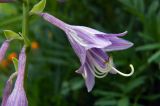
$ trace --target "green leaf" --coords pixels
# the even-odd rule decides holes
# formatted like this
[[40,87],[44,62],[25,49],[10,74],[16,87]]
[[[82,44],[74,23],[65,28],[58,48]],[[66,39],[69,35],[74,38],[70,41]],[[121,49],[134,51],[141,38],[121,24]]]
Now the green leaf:
[[134,5],[131,5],[131,1],[127,0],[119,0],[119,2],[120,2],[126,6],[130,7]]
[[151,18],[151,16],[155,14],[158,9],[159,5],[159,4],[158,0],[156,0],[153,2],[152,3],[149,8],[147,14],[147,16]]
[[145,99],[152,101],[159,100],[160,98],[160,94],[151,94],[147,96],[142,97]]
[[95,96],[99,96],[112,97],[120,97],[121,95],[121,93],[110,91],[96,90],[95,89],[94,94]]
[[16,71],[18,71],[18,60],[17,59],[13,57],[13,59],[12,60]]
[[97,100],[94,105],[97,106],[116,106],[117,102],[117,101],[113,99],[109,99],[105,98],[103,99]]
[[150,63],[154,61],[158,58],[160,57],[160,50],[158,51],[151,56],[148,60],[149,64]]
[[[1,17],[5,16],[4,17],[12,15],[16,15],[18,12],[16,8],[16,6],[15,6],[11,3],[7,3],[3,4],[5,3],[0,3],[0,13],[3,13],[3,16]],[[2,14],[1,14],[1,15],[2,15]]]
[[41,0],[40,2],[35,5],[33,5],[35,6],[31,9],[30,14],[37,14],[43,12],[44,9],[46,4],[46,0]]
[[156,18],[157,23],[156,21],[157,25],[157,30],[159,36],[160,34],[160,29],[159,31],[160,27],[160,10],[157,15],[157,20]]
[[70,81],[72,91],[73,90],[77,90],[83,87],[84,83],[82,79],[75,79]]
[[118,106],[129,106],[129,99],[126,97],[123,98],[118,101]]
[[160,43],[157,43],[153,44],[149,44],[142,46],[136,48],[136,51],[142,51],[147,50],[151,50],[160,48]]
[[[119,0],[121,3],[125,5],[125,10],[138,17],[142,22],[144,21],[144,14],[141,12],[141,9],[140,9],[141,7],[140,6],[142,5],[143,6],[144,5],[139,3],[139,0],[132,0],[130,1],[130,0]],[[143,7],[142,8],[143,8]]]
[[[154,39],[149,33],[144,31],[145,32],[140,32],[137,34],[145,40],[143,41],[153,41]],[[148,23],[146,24],[146,23],[143,25],[147,25],[143,27],[148,27]],[[146,22],[146,21],[145,20],[145,22]]]
[[139,0],[138,6],[140,11],[143,13],[144,13],[145,7],[144,0]]
[[17,39],[22,40],[23,38],[18,34],[13,31],[9,30],[4,30],[4,33],[7,39],[10,40]]
[[127,86],[124,91],[127,93],[131,92],[138,87],[139,87],[143,84],[144,84],[146,77],[141,76],[143,77],[139,77],[130,81],[131,82],[128,82]]

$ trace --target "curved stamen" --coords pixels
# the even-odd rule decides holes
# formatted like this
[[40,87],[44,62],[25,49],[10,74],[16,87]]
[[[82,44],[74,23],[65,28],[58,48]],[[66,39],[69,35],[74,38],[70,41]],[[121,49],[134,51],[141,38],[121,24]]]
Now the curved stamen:
[[94,67],[94,72],[99,75],[104,75],[102,74],[106,73],[99,70]]
[[104,75],[100,75],[96,73],[94,72],[96,71],[91,70],[92,74],[96,77],[99,78],[103,78],[109,73],[101,73]]
[[96,69],[95,68],[94,66],[90,66],[89,64],[85,65],[88,67],[93,75],[98,78],[103,78],[109,73],[104,72],[100,72]]
[[[89,67],[91,71],[91,72],[95,77],[100,78],[104,78],[108,73],[111,69],[111,67],[109,65],[105,64],[105,60],[102,59],[104,58],[100,58],[100,57],[96,55],[92,56],[94,55],[90,52],[89,54],[88,52],[88,56],[87,60],[93,64],[87,64],[87,67]],[[102,65],[100,64],[104,64],[106,68],[102,68]],[[98,61],[95,60],[97,59],[94,60],[95,57],[96,59],[96,56]],[[102,63],[99,63],[100,62]]]
[[128,74],[123,73],[116,69],[114,66],[112,57],[109,57],[109,60],[104,63],[105,64],[105,68],[102,68],[100,63],[99,65],[98,63],[104,60],[98,60],[101,59],[102,58],[96,58],[97,60],[96,62],[94,59],[96,56],[91,56],[94,55],[90,52],[89,54],[88,52],[88,58],[87,59],[89,63],[93,63],[91,64],[87,64],[86,66],[90,69],[92,74],[96,77],[98,78],[102,78],[106,76],[108,73],[109,72],[113,71],[123,76],[127,77],[131,76],[134,72],[134,68],[132,64],[130,64],[131,70],[132,71]]
[[105,66],[106,64],[105,68],[102,68],[95,64],[95,65],[99,70],[99,71],[103,73],[107,73],[111,71],[114,64],[113,65],[113,61],[112,57],[109,57],[109,60],[105,62]]
[[[93,66],[94,70],[93,68],[91,71],[94,76],[98,78],[102,78],[106,76],[108,73],[108,72],[113,71],[114,71],[119,74],[123,76],[127,77],[131,76],[134,72],[134,68],[132,64],[130,64],[131,70],[132,71],[128,74],[123,73],[118,70],[113,66],[113,62],[112,58],[108,59],[111,60],[106,64],[106,68],[104,69],[103,69],[99,67],[98,67],[99,66],[95,64],[95,66],[95,67],[94,67]],[[98,68],[98,70],[96,69],[95,68],[96,67],[96,68]]]
[[[88,57],[86,59],[87,63],[86,61],[86,66],[91,72],[94,76],[98,78],[102,78],[106,76],[108,74],[104,72],[101,72],[98,67],[100,67],[95,61],[91,55],[91,54],[88,53]],[[90,64],[89,65],[89,63],[90,63]]]
[[123,73],[121,72],[115,68],[111,66],[114,71],[123,76],[127,77],[131,76],[134,72],[134,68],[132,64],[129,65],[131,69],[131,72],[128,74]]

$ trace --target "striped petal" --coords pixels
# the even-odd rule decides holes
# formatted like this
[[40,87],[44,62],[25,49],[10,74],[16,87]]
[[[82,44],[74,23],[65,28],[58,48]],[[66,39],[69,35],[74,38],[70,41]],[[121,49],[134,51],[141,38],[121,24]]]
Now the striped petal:
[[6,85],[3,92],[3,97],[1,106],[6,106],[6,103],[10,94],[11,94],[12,88],[12,82],[11,81],[7,81]]
[[84,70],[85,82],[88,92],[90,92],[92,90],[95,84],[95,77],[92,73],[91,71],[93,70],[89,67],[89,64],[86,64],[84,68]]
[[28,106],[28,102],[24,88],[24,79],[25,71],[26,59],[26,55],[25,51],[26,49],[27,48],[23,47],[20,53],[19,57],[18,70],[18,74],[15,84],[14,88],[12,92],[7,101],[6,106]]
[[73,39],[78,43],[80,43],[78,44],[86,48],[87,50],[93,48],[104,48],[112,44],[111,43],[109,40],[102,39],[95,36],[90,35],[90,33],[85,32],[82,30],[75,29],[74,27],[69,28],[71,29],[67,29],[66,34],[71,37],[73,38],[71,39]]
[[129,31],[127,31],[120,33],[116,34],[108,33],[100,34],[96,34],[96,36],[101,37],[107,36],[110,37],[117,37],[126,35],[128,32]]
[[27,98],[25,92],[23,88],[16,88],[18,89],[14,89],[12,93],[9,97],[7,101],[7,102],[6,106],[28,106],[28,103]]
[[113,44],[109,46],[104,49],[106,51],[113,51],[124,50],[129,48],[133,46],[133,43],[130,42],[126,40],[116,37],[110,37],[108,38],[112,43]]

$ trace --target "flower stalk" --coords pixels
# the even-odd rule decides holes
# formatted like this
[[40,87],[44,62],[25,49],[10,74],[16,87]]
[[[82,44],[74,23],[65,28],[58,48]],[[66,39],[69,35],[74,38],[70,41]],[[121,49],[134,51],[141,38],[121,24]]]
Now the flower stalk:
[[28,0],[24,0],[22,6],[23,4],[23,16],[22,29],[22,36],[23,36],[26,47],[29,47],[30,43],[29,42],[28,36],[27,38],[28,33],[29,19],[29,1]]
[[[22,28],[22,35],[24,39],[24,44],[25,48],[26,48],[24,52],[26,53],[26,60],[27,62],[27,56],[28,52],[27,51],[29,47],[30,49],[30,42],[28,37],[29,25],[29,0],[23,0],[23,5],[22,3],[23,7],[23,13]],[[26,65],[26,66],[24,70],[25,70],[24,74],[24,89],[26,85],[25,86],[26,82],[25,84],[26,77],[26,74],[25,73],[29,72],[27,70],[27,65],[28,67],[27,63],[26,61]]]

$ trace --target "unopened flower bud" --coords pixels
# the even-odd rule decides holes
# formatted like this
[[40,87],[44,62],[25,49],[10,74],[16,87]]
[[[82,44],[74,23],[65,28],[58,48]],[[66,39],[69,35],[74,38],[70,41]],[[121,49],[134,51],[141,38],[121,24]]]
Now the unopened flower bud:
[[0,49],[0,63],[2,61],[4,57],[9,46],[9,42],[11,42],[9,40],[5,40],[2,45]]
[[6,106],[28,106],[28,102],[24,88],[24,82],[25,70],[26,60],[26,56],[25,49],[26,51],[25,46],[24,49],[23,47],[19,56],[18,69],[18,74],[15,84],[14,88],[12,92],[7,101]]

